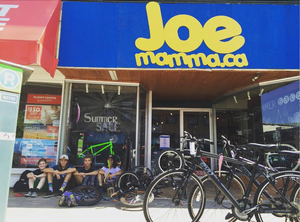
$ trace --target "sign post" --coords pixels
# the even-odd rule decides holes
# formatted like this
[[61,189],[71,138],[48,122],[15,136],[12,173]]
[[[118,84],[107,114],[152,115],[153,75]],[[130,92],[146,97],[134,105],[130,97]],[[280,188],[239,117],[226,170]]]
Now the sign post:
[[23,69],[19,67],[7,65],[1,62],[0,65],[0,152],[0,168],[4,170],[1,174],[0,193],[0,221],[5,221],[7,204],[8,200],[10,179],[11,175],[11,171],[14,148],[16,130],[18,115],[20,96],[21,89],[23,80]]

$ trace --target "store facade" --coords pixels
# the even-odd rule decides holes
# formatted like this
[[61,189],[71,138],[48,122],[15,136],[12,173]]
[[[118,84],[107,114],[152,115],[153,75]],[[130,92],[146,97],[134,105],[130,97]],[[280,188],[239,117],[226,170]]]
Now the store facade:
[[[94,161],[97,166],[103,165],[106,156],[110,151],[111,141],[115,153],[120,156],[126,166],[141,165],[152,166],[159,151],[165,148],[180,148],[180,137],[185,129],[197,137],[205,137],[216,141],[214,145],[204,148],[212,152],[220,152],[217,141],[221,134],[240,145],[249,142],[272,143],[284,142],[291,143],[299,149],[299,17],[299,5],[215,4],[162,4],[154,2],[141,3],[71,2],[63,1],[58,69],[64,76],[63,85],[52,91],[54,95],[61,95],[59,118],[51,118],[52,122],[59,119],[59,129],[50,135],[57,135],[57,140],[53,147],[53,160],[63,153],[68,153],[73,164],[78,165],[82,163],[82,151],[99,152]],[[284,119],[279,121],[277,113],[284,115]],[[52,106],[47,104],[46,110],[52,110]],[[44,93],[37,91],[37,95]]]

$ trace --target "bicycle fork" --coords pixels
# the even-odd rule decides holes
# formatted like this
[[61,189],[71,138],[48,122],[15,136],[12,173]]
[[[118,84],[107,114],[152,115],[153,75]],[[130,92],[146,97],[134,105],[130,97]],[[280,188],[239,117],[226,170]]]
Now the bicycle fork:
[[[184,194],[185,196],[186,194],[186,189],[188,182],[192,175],[193,170],[191,169],[192,170],[188,170],[186,177],[187,178],[183,177],[182,180],[182,181],[176,191],[172,200],[172,201],[175,205],[176,206],[181,205],[179,204],[183,205],[182,199]],[[173,189],[175,188],[174,186]],[[185,176],[184,174],[183,176]]]

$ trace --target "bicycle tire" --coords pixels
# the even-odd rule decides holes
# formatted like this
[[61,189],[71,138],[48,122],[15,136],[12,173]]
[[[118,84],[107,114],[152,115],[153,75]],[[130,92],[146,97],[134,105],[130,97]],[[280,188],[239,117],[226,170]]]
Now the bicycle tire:
[[182,169],[184,166],[184,159],[181,153],[173,149],[165,149],[167,150],[163,150],[158,156],[156,160],[156,168],[159,173],[167,171],[171,169],[171,170],[176,169]]
[[[161,222],[159,221],[167,222],[198,221],[203,213],[205,206],[205,194],[204,189],[200,180],[195,174],[192,174],[189,180],[186,180],[187,170],[183,169],[178,170],[172,170],[165,172],[161,174],[153,180],[146,191],[146,192],[143,204],[143,210],[144,216],[147,222]],[[194,186],[198,186],[199,192],[200,194],[198,199],[188,200],[190,192]],[[190,217],[189,208],[193,208],[191,207],[195,207],[195,217],[193,218]],[[186,188],[184,191],[181,186],[184,183],[186,183]],[[192,202],[194,203],[190,206],[187,206]],[[181,196],[181,199],[178,197]]]
[[291,202],[298,204],[298,208],[300,208],[300,185],[298,184],[293,190],[292,194],[291,195]]
[[[138,190],[139,191],[134,191],[127,193],[123,196],[120,199],[121,204],[126,207],[130,208],[134,208],[141,207],[143,206],[143,202],[145,194],[146,191]],[[154,195],[152,193],[151,196],[152,200],[154,199]]]
[[[268,167],[276,169],[280,171],[285,170],[296,170],[300,165],[300,155],[284,153],[276,153],[268,152],[266,155],[266,156],[265,160]],[[283,150],[292,151],[298,151],[296,148],[288,144],[281,144],[279,147],[280,150],[278,151],[285,151]]]
[[117,181],[117,188],[122,190],[124,192],[128,191],[131,188],[139,188],[140,186],[140,180],[138,176],[133,172],[129,172],[131,171],[127,172],[123,172],[119,177]]
[[[258,188],[255,194],[253,203],[255,207],[257,204],[260,208],[260,210],[254,214],[257,222],[280,221],[300,221],[300,216],[299,212],[295,213],[291,212],[287,213],[281,212],[278,210],[287,211],[291,210],[291,206],[290,206],[288,201],[284,200],[284,198],[276,191],[272,185],[276,186],[276,188],[282,192],[285,198],[290,201],[291,199],[292,191],[299,185],[300,181],[300,172],[292,171],[284,171],[286,172],[275,173],[269,180],[265,180]],[[267,192],[270,197],[271,198],[267,198],[264,192]],[[270,180],[273,181],[271,185]],[[267,213],[263,212],[269,212]]]
[[84,206],[88,206],[93,205],[99,202],[102,198],[102,194],[98,187],[94,186],[81,185],[77,187],[75,187],[72,191],[78,205]]

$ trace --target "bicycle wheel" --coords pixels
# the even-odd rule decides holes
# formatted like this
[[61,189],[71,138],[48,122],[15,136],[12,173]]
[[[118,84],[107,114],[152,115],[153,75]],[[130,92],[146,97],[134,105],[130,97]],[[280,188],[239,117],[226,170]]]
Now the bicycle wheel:
[[181,154],[181,153],[175,150],[169,149],[165,149],[167,150],[163,150],[159,155],[156,160],[156,167],[158,171],[159,172],[163,172],[167,171],[171,169],[179,169],[183,168],[184,164],[184,159]]
[[[227,213],[231,212],[232,203],[228,200],[214,184],[206,174],[201,180],[205,189],[206,195],[206,207],[204,213],[202,217],[203,221],[209,221],[209,219],[215,217],[217,214],[219,218],[226,218]],[[238,176],[231,173],[227,171],[221,171],[221,176],[219,177],[217,172],[215,172],[218,178],[236,200],[241,200],[245,193],[246,188],[242,180]],[[193,195],[197,195],[198,190],[195,190]],[[229,210],[224,210],[225,207]]]
[[[198,221],[202,215],[205,205],[205,195],[203,187],[201,182],[199,178],[193,173],[187,181],[187,171],[183,169],[179,170],[174,170],[163,173],[153,180],[150,185],[146,191],[145,198],[143,204],[143,208],[144,216],[147,222],[167,222]],[[198,193],[197,197],[189,195],[191,191],[196,185]],[[194,218],[191,218],[189,211],[192,210],[194,213]],[[192,198],[189,201],[188,197]]]
[[138,166],[134,168],[134,171],[137,176],[138,176],[140,183],[140,187],[144,189],[148,189],[147,188],[153,179],[153,175],[152,171],[148,168],[143,166]]
[[136,166],[133,171],[139,176],[146,175],[152,178],[153,178],[153,174],[151,170],[148,168],[144,166]]
[[93,205],[97,203],[102,199],[102,195],[100,191],[97,186],[91,186],[81,185],[77,187],[75,187],[72,191],[78,205],[87,206]]
[[[127,193],[122,197],[120,199],[121,204],[125,206],[126,207],[132,208],[141,207],[143,206],[143,204],[145,193],[147,191],[137,190],[139,191],[134,191]],[[154,195],[152,193],[151,196],[150,201],[154,199]]]
[[300,209],[300,186],[298,183],[298,187],[297,185],[293,190],[291,197],[291,202],[295,203],[293,204],[298,204],[298,208],[300,211],[299,207]]
[[295,170],[299,167],[300,163],[300,154],[297,154],[289,153],[289,151],[298,151],[296,148],[288,144],[281,144],[279,148],[279,151],[288,151],[286,152],[276,153],[268,152],[266,156],[266,162],[268,166],[268,167],[277,169],[278,170]]
[[121,174],[118,179],[117,184],[118,189],[120,189],[124,192],[128,191],[129,189],[138,188],[140,187],[140,181],[138,177],[135,173],[131,172],[125,172]]
[[[300,182],[300,172],[290,171],[284,171],[286,172],[279,173],[272,175],[271,179],[272,183],[266,180],[260,185],[255,194],[254,200],[253,204],[259,206],[259,212],[256,212],[255,215],[257,222],[266,222],[270,221],[274,222],[281,221],[300,221],[300,212],[299,214],[300,207],[299,203],[291,202],[290,202],[292,194],[294,189],[299,186]],[[293,211],[290,203],[299,210]],[[280,192],[279,192],[273,187],[275,186]],[[280,195],[281,192],[284,195]]]

